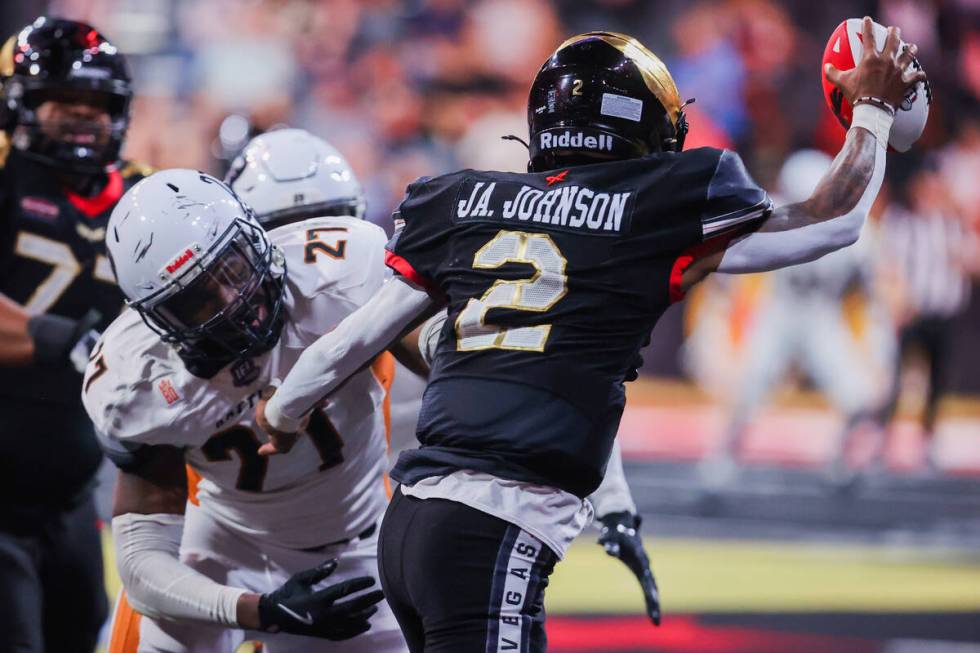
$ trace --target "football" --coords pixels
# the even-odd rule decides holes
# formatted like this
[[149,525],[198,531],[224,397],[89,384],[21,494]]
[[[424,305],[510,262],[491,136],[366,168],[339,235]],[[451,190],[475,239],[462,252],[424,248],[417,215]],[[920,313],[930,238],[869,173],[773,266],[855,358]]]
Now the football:
[[[852,117],[852,106],[839,90],[829,81],[823,69],[828,62],[841,71],[852,69],[863,54],[861,19],[851,18],[840,23],[830,36],[826,46],[821,64],[821,74],[824,96],[831,110],[845,128],[849,128]],[[890,133],[889,144],[891,149],[902,153],[909,150],[922,133],[928,117],[931,93],[928,81],[924,81],[909,90],[899,107]],[[873,26],[876,48],[881,52],[888,30],[876,21]],[[918,61],[914,59],[909,68],[922,68]]]

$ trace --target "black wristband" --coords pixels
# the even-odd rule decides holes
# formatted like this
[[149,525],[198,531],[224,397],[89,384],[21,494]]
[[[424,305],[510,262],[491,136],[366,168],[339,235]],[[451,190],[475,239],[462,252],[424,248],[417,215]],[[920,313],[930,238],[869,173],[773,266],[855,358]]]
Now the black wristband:
[[34,344],[33,361],[40,366],[51,366],[64,363],[71,347],[77,339],[79,321],[52,314],[40,314],[29,319],[27,325],[27,331]]
[[84,334],[96,327],[102,318],[101,313],[95,309],[90,309],[79,321],[54,314],[40,314],[29,319],[27,326],[28,334],[34,343],[33,361],[40,366],[51,366],[64,364],[72,348]]

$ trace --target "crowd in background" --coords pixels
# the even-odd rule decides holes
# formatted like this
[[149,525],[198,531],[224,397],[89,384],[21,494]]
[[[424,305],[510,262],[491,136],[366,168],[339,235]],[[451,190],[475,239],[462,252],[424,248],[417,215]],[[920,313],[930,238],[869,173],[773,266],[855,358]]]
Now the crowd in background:
[[180,165],[220,172],[250,133],[282,124],[305,127],[335,143],[348,157],[368,190],[370,218],[384,225],[408,182],[416,177],[465,167],[522,169],[527,159],[521,146],[499,136],[526,133],[525,99],[530,80],[549,53],[568,35],[594,29],[622,30],[636,36],[667,62],[684,97],[698,100],[690,109],[691,146],[706,144],[737,148],[761,185],[772,184],[783,160],[797,148],[815,145],[833,154],[844,136],[821,98],[818,73],[825,38],[843,17],[870,12],[881,22],[903,25],[905,40],[916,42],[937,92],[923,148],[939,148],[950,200],[974,222],[980,218],[977,178],[980,143],[980,39],[976,3],[887,0],[879,2],[735,0],[695,3],[677,0],[227,0],[53,0],[50,12],[89,19],[129,54],[139,95],[126,154],[162,167]]
[[[772,188],[788,155],[805,147],[836,153],[845,133],[824,104],[818,74],[825,38],[843,18],[871,14],[881,23],[901,25],[904,39],[919,45],[919,58],[932,79],[933,101],[927,130],[913,153],[891,157],[887,187],[876,209],[877,284],[899,347],[918,343],[935,360],[948,359],[951,339],[949,325],[968,305],[972,277],[980,267],[975,242],[980,226],[980,6],[970,0],[909,0],[793,2],[766,0],[474,0],[55,0],[41,10],[91,21],[130,56],[138,94],[125,155],[161,167],[193,167],[221,174],[250,135],[281,125],[302,126],[332,142],[348,157],[366,189],[369,219],[390,230],[390,215],[411,180],[464,167],[522,170],[527,163],[523,145],[500,137],[526,134],[526,92],[537,67],[566,36],[596,29],[628,32],[640,39],[667,63],[683,96],[698,100],[687,109],[691,126],[687,147],[707,145],[737,149],[760,184]],[[974,374],[960,389],[980,390]],[[949,373],[939,365],[936,378]]]

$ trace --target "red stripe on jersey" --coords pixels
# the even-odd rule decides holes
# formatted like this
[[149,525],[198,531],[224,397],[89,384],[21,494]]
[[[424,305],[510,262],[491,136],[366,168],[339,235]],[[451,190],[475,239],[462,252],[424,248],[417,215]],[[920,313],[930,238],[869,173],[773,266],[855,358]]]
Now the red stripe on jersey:
[[435,284],[417,272],[407,260],[386,249],[385,263],[391,268],[417,285],[431,291],[435,289]]
[[123,182],[121,174],[118,170],[113,169],[108,172],[108,178],[107,182],[101,191],[93,197],[86,197],[66,190],[67,197],[71,204],[87,217],[92,218],[100,215],[115,204],[123,194]]
[[710,239],[693,246],[682,252],[674,262],[669,276],[669,297],[671,302],[675,303],[683,299],[686,294],[681,287],[683,274],[695,261],[727,248],[730,243],[737,238],[757,228],[758,224],[750,223],[733,231]]
[[688,250],[676,259],[671,269],[669,281],[669,296],[671,303],[675,303],[684,299],[686,293],[682,290],[681,286],[683,274],[687,269],[695,260],[695,256]]

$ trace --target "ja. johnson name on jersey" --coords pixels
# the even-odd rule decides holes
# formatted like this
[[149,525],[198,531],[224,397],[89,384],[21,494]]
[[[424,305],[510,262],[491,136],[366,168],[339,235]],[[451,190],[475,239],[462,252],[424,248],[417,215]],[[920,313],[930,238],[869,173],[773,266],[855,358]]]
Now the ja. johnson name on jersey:
[[[633,192],[603,192],[573,184],[564,184],[542,189],[521,183],[500,181],[487,183],[481,181],[462,184],[456,205],[456,218],[460,220],[475,219],[497,219],[548,224],[580,231],[617,233],[628,231]],[[549,186],[564,181],[566,173],[558,172],[546,180]]]

